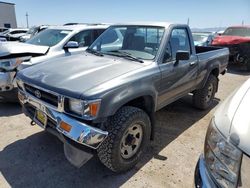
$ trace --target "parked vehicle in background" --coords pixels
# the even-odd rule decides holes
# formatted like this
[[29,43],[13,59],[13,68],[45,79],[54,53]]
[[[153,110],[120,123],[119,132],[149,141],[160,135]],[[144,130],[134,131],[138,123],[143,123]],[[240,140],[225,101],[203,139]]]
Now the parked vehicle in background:
[[19,41],[20,37],[24,35],[24,34],[29,30],[25,28],[21,29],[23,28],[19,28],[15,29],[9,29],[4,32],[3,31],[0,35],[0,38],[4,38],[8,41]]
[[226,29],[222,35],[215,37],[215,38],[212,43],[213,46],[219,46],[228,47],[230,51],[230,60],[235,63],[241,63],[246,65],[248,71],[250,71],[250,26],[233,26],[235,27],[230,27]]
[[40,32],[49,27],[47,26],[49,25],[41,25],[39,26],[34,26],[29,29],[24,35],[20,37],[20,41],[23,42],[24,42],[31,38]]
[[7,42],[6,38],[1,38],[0,36],[0,42]]
[[223,34],[225,30],[218,30],[220,31],[216,31],[216,37],[218,35],[222,35]]
[[195,47],[190,29],[187,25],[164,23],[139,23],[134,24],[120,24],[109,27],[84,53],[73,56],[54,59],[18,72],[17,81],[19,92],[19,99],[22,104],[24,113],[31,118],[32,124],[36,123],[46,130],[58,136],[64,143],[64,149],[66,157],[73,165],[80,167],[92,157],[95,151],[103,164],[113,171],[118,172],[125,171],[133,167],[141,158],[145,149],[154,133],[154,112],[162,108],[168,104],[192,92],[194,106],[200,109],[205,109],[209,108],[218,89],[218,76],[225,73],[228,61],[229,52],[227,48],[205,47]]
[[15,42],[5,42],[0,45],[0,100],[10,101],[17,100],[17,89],[15,83],[15,77],[16,73],[20,70],[53,58],[66,56],[70,56],[75,54],[82,53],[109,25],[90,25],[62,26],[52,26],[41,32],[36,35],[25,43]]
[[214,37],[214,33],[212,32],[192,32],[192,34],[195,46],[210,46],[212,42]]
[[196,187],[226,187],[230,188],[241,187],[250,187],[250,181],[249,177],[250,173],[250,118],[249,114],[250,94],[250,79],[248,79],[240,88],[229,96],[219,107],[216,111],[207,130],[204,149],[204,155],[201,155],[196,167],[195,176],[195,181]]
[[8,30],[8,28],[2,27],[0,27],[0,34],[3,32]]

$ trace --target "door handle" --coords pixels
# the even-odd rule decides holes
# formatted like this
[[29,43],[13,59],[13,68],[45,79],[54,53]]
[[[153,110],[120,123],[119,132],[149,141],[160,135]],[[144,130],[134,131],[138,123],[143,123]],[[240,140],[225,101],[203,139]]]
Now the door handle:
[[194,61],[192,62],[190,62],[190,66],[192,66],[196,64],[196,62]]

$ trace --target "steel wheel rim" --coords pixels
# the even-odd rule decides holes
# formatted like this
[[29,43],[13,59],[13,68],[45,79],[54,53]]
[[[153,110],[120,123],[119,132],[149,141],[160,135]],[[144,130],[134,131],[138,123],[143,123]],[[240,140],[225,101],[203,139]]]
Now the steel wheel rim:
[[208,92],[206,98],[206,102],[209,102],[211,100],[213,93],[213,85],[211,82],[210,85],[208,87]]
[[121,142],[120,147],[121,156],[125,159],[128,159],[132,157],[136,154],[139,149],[140,148],[143,136],[143,130],[141,125],[137,123],[135,124],[133,124],[127,128],[127,129],[123,135]]

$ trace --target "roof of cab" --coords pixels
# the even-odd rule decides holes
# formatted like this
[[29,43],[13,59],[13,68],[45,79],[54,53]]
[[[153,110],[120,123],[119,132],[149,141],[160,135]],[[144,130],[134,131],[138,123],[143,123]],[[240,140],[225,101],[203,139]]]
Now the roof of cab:
[[105,29],[110,26],[108,25],[110,24],[78,24],[76,25],[66,25],[54,26],[50,26],[47,28],[54,29],[70,30],[77,30],[90,29],[94,29],[101,28]]

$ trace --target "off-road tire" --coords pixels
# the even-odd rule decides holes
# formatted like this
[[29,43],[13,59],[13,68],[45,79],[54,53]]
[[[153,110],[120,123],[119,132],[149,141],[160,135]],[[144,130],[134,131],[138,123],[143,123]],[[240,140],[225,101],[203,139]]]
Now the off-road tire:
[[[194,91],[193,96],[193,105],[197,108],[203,110],[205,110],[209,108],[212,104],[215,94],[217,90],[218,84],[218,78],[214,75],[211,74],[208,78],[208,79],[204,87],[200,89]],[[209,100],[207,100],[207,98],[212,84],[212,93],[210,90],[210,94],[211,96]]]
[[[109,132],[108,136],[100,146],[98,147],[97,152],[99,158],[102,163],[111,170],[115,172],[121,172],[126,171],[130,169],[135,166],[140,159],[145,149],[148,144],[150,139],[151,125],[150,120],[147,114],[142,110],[138,108],[129,106],[125,106],[118,110],[116,114],[108,119],[107,124],[106,130]],[[137,152],[129,159],[124,159],[121,155],[120,145],[124,133],[129,126],[136,123],[138,123],[141,125],[143,133],[142,140]]]

